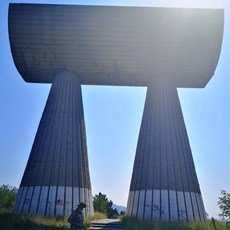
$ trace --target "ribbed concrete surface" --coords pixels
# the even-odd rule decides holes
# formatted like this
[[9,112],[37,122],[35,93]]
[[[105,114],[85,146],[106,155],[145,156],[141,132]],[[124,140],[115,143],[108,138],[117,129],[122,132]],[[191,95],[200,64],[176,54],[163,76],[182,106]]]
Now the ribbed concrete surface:
[[207,9],[188,9],[140,7],[83,6],[36,4],[10,4],[9,13],[9,34],[12,53],[16,67],[25,80],[31,82],[51,82],[54,74],[64,68],[77,72],[82,84],[121,85],[128,85],[147,86],[149,81],[155,78],[173,78],[178,87],[204,87],[213,75],[218,61],[222,41],[224,16],[223,10]]
[[[177,93],[175,87],[204,87],[213,75],[218,61],[222,42],[224,15],[222,10],[149,8],[141,7],[106,7],[84,6],[45,5],[39,4],[10,4],[9,11],[9,33],[11,49],[15,65],[25,81],[32,82],[49,82],[53,84],[38,130],[21,184],[14,211],[20,214],[41,214],[55,216],[69,215],[71,211],[81,200],[88,203],[87,215],[93,212],[87,154],[85,128],[80,84],[148,86],[147,96],[136,153],[127,209],[128,215],[137,216],[141,219],[184,221],[185,220],[205,220],[206,216],[189,143]],[[74,72],[62,72],[67,69]]]
[[88,203],[87,213],[90,214],[93,212],[92,202],[91,185],[90,181],[86,141],[85,125],[82,101],[81,86],[78,78],[75,73],[65,71],[56,75],[39,125],[30,155],[21,183],[15,209],[15,213],[32,214],[44,214],[50,216],[58,216],[69,215],[72,209],[81,201]]
[[138,142],[131,183],[127,211],[128,215],[137,216],[142,219],[150,219],[157,220],[161,219],[166,220],[180,221],[185,220],[205,220],[206,216],[201,195],[191,151],[177,92],[174,82],[158,80],[153,82],[148,88],[144,111]]

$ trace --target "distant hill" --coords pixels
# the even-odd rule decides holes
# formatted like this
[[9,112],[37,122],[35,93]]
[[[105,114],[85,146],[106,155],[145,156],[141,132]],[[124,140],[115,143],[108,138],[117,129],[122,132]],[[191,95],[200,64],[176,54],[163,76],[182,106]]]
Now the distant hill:
[[113,204],[112,208],[113,207],[115,210],[116,208],[119,213],[122,211],[126,211],[126,207],[124,206]]

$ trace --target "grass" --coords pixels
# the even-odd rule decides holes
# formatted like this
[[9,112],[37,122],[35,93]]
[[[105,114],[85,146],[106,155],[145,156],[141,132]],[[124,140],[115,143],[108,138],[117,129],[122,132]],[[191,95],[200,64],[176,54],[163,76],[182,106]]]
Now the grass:
[[18,216],[11,213],[0,213],[0,230],[12,230],[16,229],[19,230],[32,230],[30,229],[37,230],[64,230],[69,228],[69,225],[67,221],[63,219],[49,218],[45,218],[41,216],[29,217],[28,215],[27,217],[23,216]]
[[[64,230],[69,229],[69,223],[68,223],[66,218],[51,218],[40,216],[36,216],[32,217],[28,216],[21,216],[15,215],[9,212],[3,212],[5,213],[0,213],[0,230],[32,230],[30,229],[37,230]],[[103,214],[99,213],[94,213],[96,214],[92,217],[87,217],[84,222],[85,228],[86,230],[90,225],[91,220],[103,219],[107,217]]]
[[156,221],[155,222],[149,221],[139,221],[138,219],[130,217],[124,217],[122,220],[124,224],[123,230],[230,230],[230,225],[226,224],[227,223],[215,221],[215,223],[212,222],[214,221],[200,222],[196,221],[192,222],[178,223],[172,223]]
[[97,212],[96,213],[95,211],[94,216],[90,216],[85,218],[84,222],[85,228],[86,230],[89,226],[90,228],[90,225],[91,221],[96,220],[102,219],[106,219],[107,218],[106,214]]
[[[49,218],[40,216],[30,217],[20,216],[5,212],[6,213],[0,213],[0,230],[32,230],[30,229],[37,230],[64,230],[69,229],[69,224],[66,219],[60,218]],[[230,230],[230,225],[223,222],[219,222],[215,221],[215,224],[211,221],[203,222],[188,222],[179,224],[179,223],[156,222],[146,221],[139,221],[138,219],[124,216],[122,220],[124,224],[123,230]],[[101,219],[105,219],[106,215],[96,212],[94,216],[86,218],[84,224],[86,230],[90,225],[90,221]]]

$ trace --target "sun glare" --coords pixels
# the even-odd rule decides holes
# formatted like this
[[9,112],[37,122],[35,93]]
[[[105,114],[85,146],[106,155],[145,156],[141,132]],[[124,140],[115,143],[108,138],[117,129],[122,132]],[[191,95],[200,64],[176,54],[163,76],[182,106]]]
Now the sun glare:
[[[174,1],[168,0],[155,0],[157,1],[145,0],[141,1],[139,0],[135,0],[137,1],[132,1],[132,5],[142,6],[146,6],[165,7],[170,7],[189,8],[225,8],[226,4],[227,4],[227,0],[172,0]],[[126,4],[130,2],[128,1],[123,1],[124,5],[126,2]]]

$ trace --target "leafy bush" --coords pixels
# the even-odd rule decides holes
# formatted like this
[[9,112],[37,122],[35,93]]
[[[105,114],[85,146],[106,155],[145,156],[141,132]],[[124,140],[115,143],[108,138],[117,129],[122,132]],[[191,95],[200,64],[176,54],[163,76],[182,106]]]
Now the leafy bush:
[[106,214],[108,218],[116,218],[120,215],[119,214],[117,210],[112,208],[113,204],[113,202],[111,200],[109,201],[105,194],[99,193],[99,194],[94,196],[93,198],[93,202],[94,210],[97,212],[105,213]]
[[18,190],[16,187],[12,187],[8,185],[1,185],[0,188],[0,212],[8,212],[12,210],[16,199],[16,197]]
[[230,221],[230,193],[226,192],[225,190],[221,190],[221,196],[217,198],[219,199],[217,204],[218,204],[220,209],[222,213],[218,215],[224,220],[225,220],[225,219],[229,221]]

